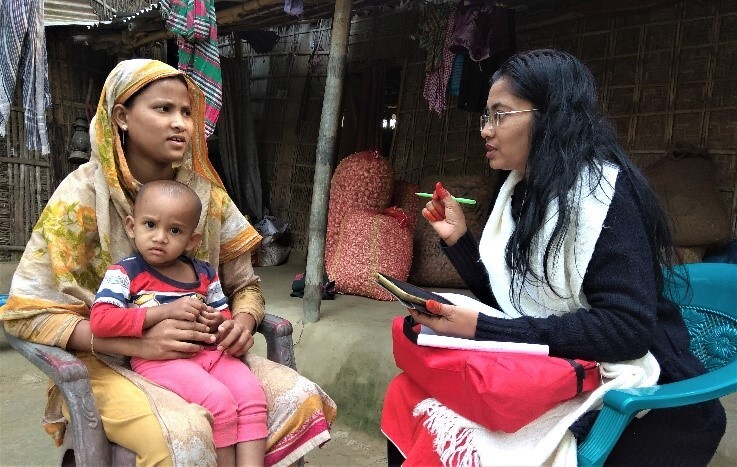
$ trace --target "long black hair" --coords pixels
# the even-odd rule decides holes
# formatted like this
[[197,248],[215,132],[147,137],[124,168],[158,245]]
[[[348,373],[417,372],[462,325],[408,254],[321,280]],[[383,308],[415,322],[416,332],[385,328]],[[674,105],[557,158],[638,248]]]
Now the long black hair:
[[[515,279],[529,278],[549,284],[548,258],[556,253],[569,226],[575,200],[568,196],[583,170],[588,169],[592,175],[593,189],[602,181],[601,164],[609,162],[619,167],[621,176],[627,177],[632,185],[645,222],[653,258],[669,270],[673,262],[673,243],[668,221],[646,179],[630,159],[617,139],[614,128],[601,112],[594,78],[588,68],[572,54],[552,49],[539,49],[519,53],[511,57],[496,71],[491,80],[492,84],[501,78],[505,80],[515,96],[528,100],[538,111],[534,113],[531,135],[531,147],[526,169],[526,193],[518,222],[506,248],[505,259]],[[531,268],[532,243],[545,221],[546,206],[557,199],[558,217],[553,234],[545,248],[543,278]],[[663,289],[663,274],[655,273],[659,291]]]

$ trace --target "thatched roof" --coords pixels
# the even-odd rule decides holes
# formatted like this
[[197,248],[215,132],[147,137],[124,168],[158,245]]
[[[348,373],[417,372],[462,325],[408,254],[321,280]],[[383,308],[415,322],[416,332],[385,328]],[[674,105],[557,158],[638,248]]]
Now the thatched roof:
[[[216,0],[215,4],[219,34],[223,35],[239,31],[278,28],[332,17],[335,9],[335,0],[304,0],[304,12],[297,16],[284,12],[285,0]],[[91,45],[95,49],[115,53],[173,37],[166,29],[158,2],[137,0],[138,4],[151,4],[134,13],[119,12],[110,18],[90,27],[84,33],[75,35],[75,40]],[[525,23],[537,26],[575,17],[612,14],[616,11],[647,9],[663,3],[671,3],[676,0],[622,0],[616,4],[608,3],[604,6],[596,0],[498,0],[497,5],[513,9],[521,16],[525,16]],[[456,2],[460,0],[353,0],[352,9],[355,15],[385,9],[418,9],[429,2]]]
[[[302,14],[295,16],[284,11],[284,0],[222,0],[215,3],[219,34],[223,35],[236,31],[277,28],[304,22],[309,22],[332,17],[335,9],[335,0],[305,0]],[[76,35],[76,40],[84,42],[99,50],[106,50],[111,53],[126,49],[131,49],[149,43],[174,37],[165,28],[162,14],[158,3],[153,3],[135,13],[124,13],[113,17],[87,29],[84,33]],[[390,8],[401,8],[403,4],[416,3],[411,1],[389,0],[354,0],[352,7],[353,13],[367,13],[371,11]]]

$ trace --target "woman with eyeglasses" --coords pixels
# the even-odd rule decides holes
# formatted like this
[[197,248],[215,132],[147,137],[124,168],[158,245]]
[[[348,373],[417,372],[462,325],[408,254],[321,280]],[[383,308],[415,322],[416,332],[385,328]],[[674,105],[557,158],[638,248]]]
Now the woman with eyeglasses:
[[[544,49],[519,53],[507,60],[493,76],[480,131],[490,168],[508,171],[479,242],[469,233],[461,207],[439,183],[422,213],[438,235],[444,251],[478,301],[502,311],[494,318],[466,306],[445,305],[430,300],[426,307],[438,316],[422,315],[409,309],[413,319],[440,334],[472,339],[547,344],[551,356],[600,362],[602,371],[625,364],[642,378],[619,387],[670,383],[705,373],[703,366],[689,350],[689,335],[677,307],[663,295],[664,281],[673,273],[672,238],[666,218],[645,178],[626,155],[610,123],[601,115],[593,75],[581,61],[566,52]],[[598,413],[600,398],[585,392],[567,407],[568,413],[545,414],[559,417],[560,423],[534,421],[514,434],[488,431],[440,405],[425,411],[420,403],[431,397],[402,373],[389,384],[383,407],[382,430],[389,440],[389,465],[505,465],[576,464],[576,445],[586,437]],[[718,400],[679,408],[653,410],[629,424],[606,462],[625,465],[707,465],[725,432],[726,416]]]

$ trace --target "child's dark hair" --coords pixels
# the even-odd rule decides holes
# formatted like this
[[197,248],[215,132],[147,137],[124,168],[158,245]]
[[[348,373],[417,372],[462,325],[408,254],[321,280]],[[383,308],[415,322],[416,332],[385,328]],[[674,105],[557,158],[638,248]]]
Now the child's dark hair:
[[156,180],[147,183],[142,186],[138,192],[135,199],[136,204],[148,192],[152,190],[157,190],[161,193],[171,196],[179,197],[181,200],[192,204],[194,213],[193,219],[196,225],[202,212],[202,204],[200,199],[196,192],[186,185],[178,181],[172,180]]

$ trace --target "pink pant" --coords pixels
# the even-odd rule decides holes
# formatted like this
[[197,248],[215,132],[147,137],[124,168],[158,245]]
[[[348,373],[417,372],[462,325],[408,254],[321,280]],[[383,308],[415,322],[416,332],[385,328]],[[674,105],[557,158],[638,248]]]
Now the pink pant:
[[214,349],[206,349],[189,359],[161,360],[146,360],[133,357],[131,364],[134,371],[148,379],[174,392],[189,402],[200,405],[210,412],[214,418],[213,427],[213,440],[216,448],[228,446],[241,442],[267,438],[267,422],[265,394],[261,384],[247,366],[236,358]]

